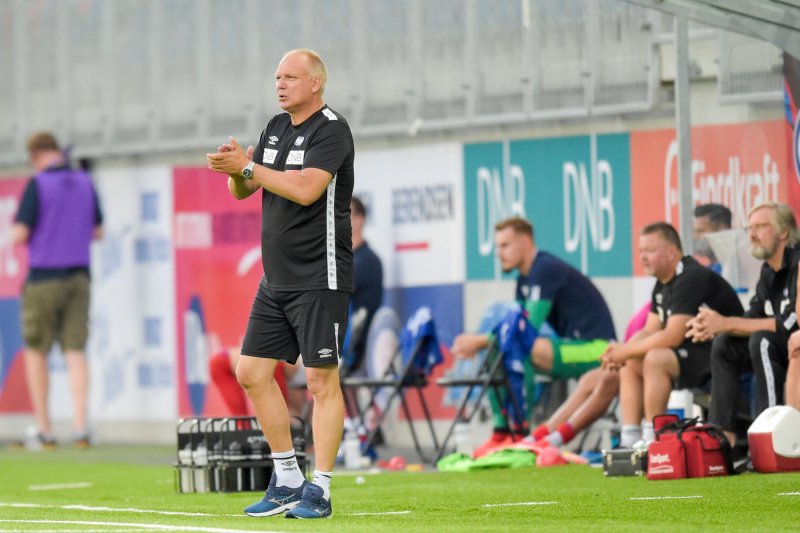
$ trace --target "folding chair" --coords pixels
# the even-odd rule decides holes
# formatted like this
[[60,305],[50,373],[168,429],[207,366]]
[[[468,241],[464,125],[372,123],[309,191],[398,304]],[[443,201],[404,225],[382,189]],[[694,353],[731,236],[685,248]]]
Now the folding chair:
[[382,376],[378,379],[353,377],[344,378],[341,385],[345,389],[367,388],[370,393],[369,403],[363,408],[357,408],[359,417],[362,421],[368,409],[376,406],[376,397],[382,389],[389,389],[389,395],[363,445],[364,449],[369,449],[373,444],[394,400],[399,397],[401,406],[408,422],[415,448],[422,462],[429,462],[427,457],[423,452],[412,418],[406,394],[406,389],[415,389],[434,445],[434,453],[438,452],[439,446],[429,409],[422,390],[428,385],[428,378],[435,367],[443,361],[436,334],[435,326],[428,307],[422,307],[409,319],[401,334],[399,348],[389,362]]
[[[443,387],[462,387],[466,389],[455,416],[443,440],[436,458],[437,462],[443,456],[457,424],[464,422],[469,423],[480,408],[483,397],[491,391],[501,400],[501,412],[510,428],[514,427],[527,428],[528,424],[523,390],[524,368],[525,361],[530,357],[530,350],[537,336],[537,331],[530,323],[524,310],[516,304],[507,313],[501,322],[496,324],[488,349],[473,378],[440,378],[436,383]],[[472,398],[475,388],[479,391],[477,399]],[[468,411],[470,400],[474,400],[472,408]]]

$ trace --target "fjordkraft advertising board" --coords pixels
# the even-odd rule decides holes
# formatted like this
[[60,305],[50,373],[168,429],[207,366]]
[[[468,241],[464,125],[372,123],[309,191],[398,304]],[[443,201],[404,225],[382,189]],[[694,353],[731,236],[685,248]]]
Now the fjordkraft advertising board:
[[384,264],[384,286],[389,287],[404,287],[456,283],[462,283],[465,278],[462,195],[462,167],[461,144],[444,143],[384,150],[365,150],[357,153],[355,161],[356,175],[354,193],[364,201],[369,213],[364,235]]
[[627,133],[556,138],[522,140],[464,145],[464,174],[465,228],[467,280],[497,279],[502,276],[494,251],[494,226],[497,221],[513,216],[522,216],[533,222],[537,245],[567,261],[589,276],[630,277],[630,199],[629,144]]
[[14,246],[12,239],[12,228],[23,190],[27,182],[27,178],[10,178],[0,180],[0,413],[30,413],[32,409],[27,391],[23,357],[23,344],[20,327],[20,295],[27,272],[27,249],[23,246]]
[[209,357],[221,349],[240,346],[245,330],[251,305],[263,273],[260,245],[261,215],[261,192],[243,200],[234,200],[227,187],[227,178],[204,167],[178,167],[173,170],[174,196],[174,242],[176,293],[175,310],[177,361],[177,383],[178,410],[180,416],[223,415],[228,413],[218,391],[210,382],[208,365]]
[[[787,184],[792,176],[785,124],[781,120],[742,124],[699,126],[691,129],[692,161],[692,192],[693,206],[705,203],[720,203],[729,207],[733,215],[733,228],[745,227],[747,214],[753,206],[766,201],[787,201]],[[638,247],[638,231],[648,223],[664,220],[679,228],[678,152],[675,129],[634,132],[630,133],[632,208],[633,224],[630,236],[633,251]],[[644,275],[634,253],[633,270],[635,275]]]
[[[106,169],[95,174],[95,181],[104,213],[104,238],[92,245],[92,300],[90,318],[90,336],[87,351],[90,374],[90,413],[92,421],[170,421],[177,416],[175,393],[175,326],[172,311],[174,307],[174,268],[172,248],[172,197],[171,168],[167,166]],[[54,415],[65,417],[69,414],[65,407],[71,405],[66,375],[58,375],[52,382],[52,396],[61,400],[51,405]]]

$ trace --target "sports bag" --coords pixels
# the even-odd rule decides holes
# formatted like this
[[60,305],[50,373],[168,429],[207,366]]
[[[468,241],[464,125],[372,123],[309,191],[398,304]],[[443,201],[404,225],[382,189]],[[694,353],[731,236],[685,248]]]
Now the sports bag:
[[657,415],[653,421],[656,438],[648,448],[648,464],[647,477],[654,480],[673,479],[730,475],[734,474],[730,445],[722,432],[718,427],[708,424],[698,424],[698,418],[680,420],[676,415]]

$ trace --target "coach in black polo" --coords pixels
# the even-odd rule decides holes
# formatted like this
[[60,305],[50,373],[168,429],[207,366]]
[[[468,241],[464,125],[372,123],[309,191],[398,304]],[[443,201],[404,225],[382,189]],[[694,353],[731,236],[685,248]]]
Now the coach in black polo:
[[[257,147],[244,152],[234,139],[208,156],[209,168],[228,175],[228,190],[240,200],[262,190],[262,260],[265,273],[253,303],[236,375],[251,400],[273,455],[275,469],[264,498],[244,510],[250,516],[275,516],[287,511],[286,518],[323,518],[331,516],[330,479],[342,435],[344,409],[337,366],[347,326],[349,299],[353,289],[353,259],[350,218],[350,203],[354,182],[354,147],[350,129],[343,117],[325,105],[322,98],[327,75],[323,61],[315,52],[304,49],[287,52],[276,70],[277,101],[285,112],[272,118],[263,132]],[[293,364],[301,353],[306,370],[308,387],[314,398],[313,427],[315,458],[314,483],[307,483],[297,463],[290,433],[288,408],[272,376],[280,359]]]

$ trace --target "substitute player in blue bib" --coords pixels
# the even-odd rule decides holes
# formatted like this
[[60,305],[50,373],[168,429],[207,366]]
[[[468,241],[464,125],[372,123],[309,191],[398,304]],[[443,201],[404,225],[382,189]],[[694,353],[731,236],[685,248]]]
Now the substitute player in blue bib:
[[[495,224],[496,253],[504,272],[519,271],[515,298],[527,310],[529,321],[538,329],[547,321],[557,336],[539,336],[532,346],[526,381],[531,384],[532,373],[536,371],[558,378],[578,377],[590,370],[599,366],[601,357],[611,340],[615,340],[615,331],[610,311],[600,292],[588,278],[570,265],[553,255],[538,249],[535,242],[533,225],[525,219],[514,217]],[[514,428],[506,427],[505,418],[499,414],[494,401],[495,429],[489,441],[475,451],[476,457],[520,439],[528,433],[527,424]],[[455,357],[469,358],[488,346],[490,338],[484,334],[463,333],[454,340],[452,351]]]
[[[274,458],[275,469],[264,498],[244,510],[247,515],[259,517],[279,515],[287,511],[286,518],[323,518],[331,516],[330,480],[343,430],[344,406],[339,380],[338,364],[347,327],[349,299],[353,289],[353,259],[350,216],[350,204],[354,182],[354,144],[346,119],[325,105],[322,98],[327,76],[325,65],[315,52],[302,48],[285,54],[275,73],[278,102],[285,112],[272,118],[261,135],[257,148],[245,151],[232,139],[207,158],[210,169],[229,175],[228,186],[233,196],[240,200],[262,190],[262,258],[264,273],[253,304],[235,374],[252,402]],[[297,463],[291,437],[288,408],[273,375],[280,360],[294,364],[302,353],[307,383],[315,402],[312,423],[314,439],[315,467],[313,484],[306,481]]]

